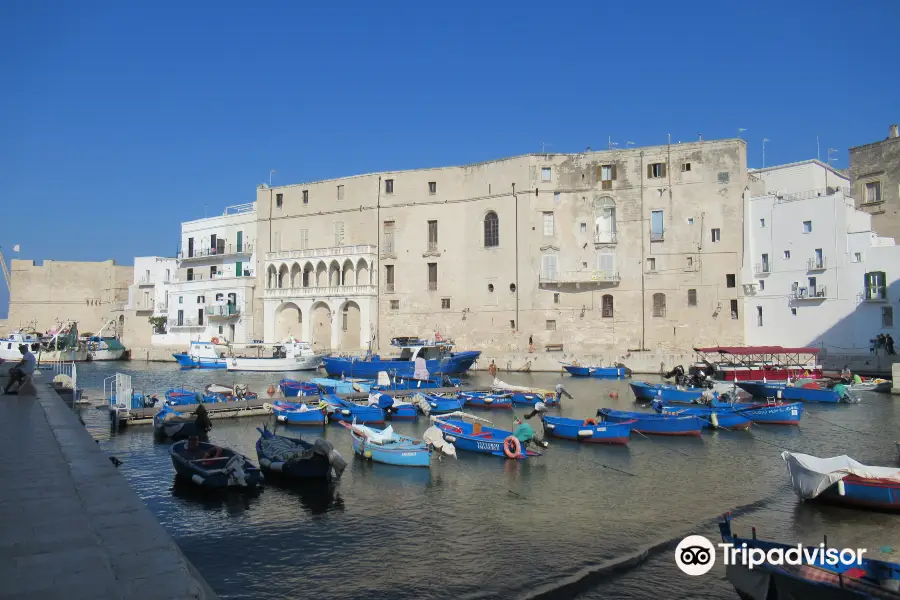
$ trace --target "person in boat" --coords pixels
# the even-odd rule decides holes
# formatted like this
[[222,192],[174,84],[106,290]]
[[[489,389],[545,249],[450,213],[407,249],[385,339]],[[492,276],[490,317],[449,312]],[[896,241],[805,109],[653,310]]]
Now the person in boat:
[[546,447],[546,442],[537,438],[534,430],[530,424],[526,423],[515,417],[514,422],[515,428],[512,435],[517,438],[521,444],[523,448],[532,443],[539,446]]
[[10,368],[9,375],[9,381],[4,389],[4,393],[11,393],[12,386],[15,385],[17,391],[27,379],[31,375],[33,374],[36,366],[36,359],[34,355],[26,344],[21,344],[18,349],[22,355],[22,359],[17,364]]
[[848,365],[845,365],[842,370],[840,374],[840,382],[846,384],[851,382],[853,378],[851,371]]

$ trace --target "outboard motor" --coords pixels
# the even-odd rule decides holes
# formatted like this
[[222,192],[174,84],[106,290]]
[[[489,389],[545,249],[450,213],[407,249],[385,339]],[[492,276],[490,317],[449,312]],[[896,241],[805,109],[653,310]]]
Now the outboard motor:
[[557,384],[555,387],[557,398],[564,396],[573,400],[573,396],[564,388],[562,384]]
[[678,365],[670,371],[663,374],[663,378],[668,379],[675,377],[676,382],[684,378],[685,371],[682,365]]
[[534,406],[532,411],[524,415],[524,419],[530,419],[536,415],[542,415],[548,411],[548,408],[546,404],[542,402],[537,402]]

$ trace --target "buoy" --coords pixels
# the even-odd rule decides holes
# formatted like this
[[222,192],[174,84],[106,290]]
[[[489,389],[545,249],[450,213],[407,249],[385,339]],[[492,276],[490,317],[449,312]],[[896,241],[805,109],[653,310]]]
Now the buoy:
[[275,388],[273,384],[270,384],[270,385],[267,390],[267,393],[270,397],[274,395],[275,393]]
[[204,481],[205,481],[203,477],[199,475],[196,474],[192,476],[192,480],[195,484],[199,485],[203,485]]
[[612,391],[611,393],[610,391],[609,397],[613,399],[618,399],[619,396],[617,391]]
[[718,428],[719,426],[717,415],[715,412],[713,412],[710,419],[711,423],[714,428]]
[[368,449],[364,451],[364,457],[368,459],[370,459],[372,458],[372,454],[371,450],[368,450]]
[[838,481],[838,493],[841,497],[845,495],[845,485],[843,479],[842,479]]

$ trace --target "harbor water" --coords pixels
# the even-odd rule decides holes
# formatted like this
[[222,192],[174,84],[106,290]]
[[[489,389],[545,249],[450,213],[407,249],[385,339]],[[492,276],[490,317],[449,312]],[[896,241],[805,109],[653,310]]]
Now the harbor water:
[[[789,450],[826,457],[845,454],[870,465],[896,465],[895,439],[900,438],[900,403],[891,396],[864,392],[860,405],[806,406],[800,427],[754,426],[749,432],[705,431],[700,438],[647,438],[633,434],[628,447],[585,445],[551,438],[543,457],[520,462],[461,452],[457,459],[436,460],[430,470],[371,464],[353,456],[348,431],[334,424],[322,429],[278,427],[289,435],[324,436],[349,460],[348,468],[336,486],[268,487],[258,496],[200,493],[191,486],[176,485],[167,444],[154,441],[150,425],[111,431],[107,413],[101,409],[103,380],[118,371],[132,374],[136,391],[160,393],[173,386],[202,390],[207,383],[244,383],[262,395],[278,375],[178,369],[163,363],[96,363],[79,366],[79,383],[95,406],[79,407],[83,421],[105,451],[123,461],[120,471],[217,593],[224,598],[269,599],[302,597],[371,599],[480,598],[571,597],[590,598],[737,598],[719,563],[709,574],[693,578],[677,570],[673,547],[651,553],[643,563],[618,571],[610,569],[640,550],[696,532],[718,543],[716,522],[725,511],[734,511],[735,532],[747,536],[754,525],[762,538],[818,544],[827,533],[829,546],[869,548],[868,556],[900,560],[900,516],[799,503],[790,487],[780,451]],[[627,382],[572,378],[561,374],[498,373],[507,383],[550,388],[561,382],[574,397],[550,413],[581,419],[593,417],[600,406],[639,411]],[[274,423],[271,416],[215,420],[210,440],[245,453],[255,461],[256,427]],[[512,429],[511,411],[472,411],[502,428]],[[422,417],[417,423],[394,423],[399,433],[420,435],[430,423]],[[469,388],[486,389],[491,381],[485,372],[465,378]],[[583,581],[577,588],[559,587],[575,579]]]

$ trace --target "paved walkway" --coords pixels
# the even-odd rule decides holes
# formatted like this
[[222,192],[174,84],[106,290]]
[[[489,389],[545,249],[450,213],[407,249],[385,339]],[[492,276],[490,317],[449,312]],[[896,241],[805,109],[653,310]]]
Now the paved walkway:
[[38,397],[0,396],[0,527],[0,598],[31,599],[101,600],[110,599],[210,599],[216,597],[68,407],[48,384],[37,384]]

